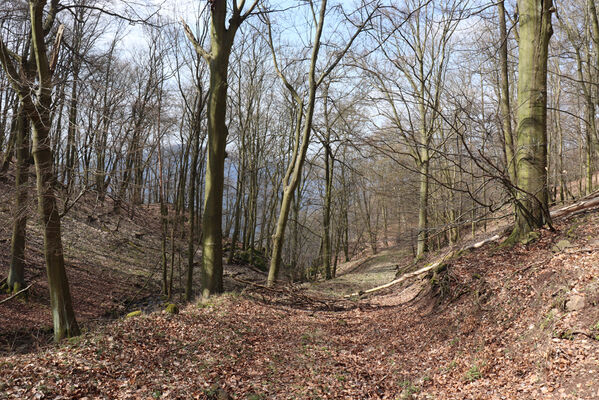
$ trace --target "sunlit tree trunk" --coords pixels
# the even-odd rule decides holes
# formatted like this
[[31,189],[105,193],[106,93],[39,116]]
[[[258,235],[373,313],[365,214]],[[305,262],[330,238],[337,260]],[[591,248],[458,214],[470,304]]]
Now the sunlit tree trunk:
[[420,182],[419,195],[418,218],[418,233],[416,258],[421,258],[428,249],[428,212],[429,190],[429,161],[427,159],[420,162]]
[[202,295],[206,297],[223,291],[222,211],[223,207],[224,165],[226,141],[228,134],[226,121],[229,60],[236,33],[242,23],[251,13],[257,5],[258,0],[254,1],[245,13],[242,12],[245,4],[244,0],[239,3],[232,1],[232,14],[227,14],[227,0],[216,0],[211,2],[211,19],[210,30],[211,48],[209,53],[203,49],[187,25],[184,24],[185,32],[198,54],[205,59],[208,64],[210,73],[210,87],[208,101],[208,140],[203,219],[202,228]]
[[517,240],[526,236],[529,232],[550,222],[548,207],[547,172],[547,133],[546,129],[547,111],[547,72],[548,46],[552,31],[551,21],[553,9],[552,0],[518,0],[520,26],[518,83],[517,144],[515,157],[518,181],[516,220],[510,240]]
[[281,262],[285,231],[290,207],[294,193],[299,184],[310,140],[316,100],[316,93],[325,78],[333,71],[372,15],[371,13],[364,22],[360,25],[344,48],[336,52],[334,60],[330,60],[327,69],[317,77],[316,72],[327,8],[327,1],[323,0],[320,4],[320,9],[317,17],[313,1],[309,2],[314,14],[315,30],[312,40],[310,62],[307,74],[307,94],[305,98],[292,86],[279,66],[272,37],[272,28],[269,21],[266,17],[269,33],[269,45],[273,54],[274,68],[293,98],[298,113],[294,138],[293,154],[289,162],[283,182],[283,194],[275,232],[272,238],[272,256],[270,261],[267,285],[272,287],[278,278]]

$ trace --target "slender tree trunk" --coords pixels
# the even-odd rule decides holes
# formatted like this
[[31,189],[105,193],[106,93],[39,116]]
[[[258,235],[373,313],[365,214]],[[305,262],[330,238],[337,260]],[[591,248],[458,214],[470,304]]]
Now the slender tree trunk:
[[[596,5],[596,0],[587,0],[588,5],[591,23],[592,29],[592,36],[594,44],[595,52],[595,64],[594,67],[596,72],[599,67],[599,16],[598,11]],[[595,101],[598,106],[599,104],[599,86],[596,85],[596,92]]]
[[25,263],[26,227],[28,214],[26,209],[28,197],[28,180],[30,160],[29,142],[30,128],[29,122],[25,114],[22,105],[18,110],[16,126],[16,170],[15,195],[13,231],[12,235],[10,267],[7,282],[9,290],[15,293],[19,291],[25,284],[24,269]]
[[[563,138],[563,132],[561,120],[561,112],[557,111],[555,113],[555,120],[556,128],[558,135],[558,141],[557,145],[558,155],[558,164],[557,168],[558,172],[559,190],[559,194],[560,202],[563,203],[565,199],[566,185],[566,180],[564,166],[563,151],[564,147]],[[560,109],[561,91],[561,78],[558,70],[557,83],[555,93],[556,93],[555,106],[558,111]]]
[[202,105],[203,94],[200,90],[195,101],[196,106],[193,118],[192,133],[192,158],[190,168],[190,182],[188,206],[188,224],[189,222],[188,243],[187,278],[185,292],[185,297],[186,301],[191,301],[193,296],[193,275],[195,248],[195,241],[196,197],[196,187],[199,155],[200,151],[200,137],[201,133],[200,128],[200,119],[203,106]]
[[325,188],[323,210],[323,262],[325,275],[325,279],[328,280],[332,278],[333,274],[331,266],[331,237],[330,228],[333,175],[334,160],[331,153],[331,124],[329,120],[328,99],[330,81],[323,87],[324,107],[325,130],[323,147],[324,146]]
[[14,154],[14,149],[18,134],[18,115],[20,106],[15,104],[12,118],[11,122],[10,133],[7,143],[6,149],[4,151],[4,157],[2,161],[2,165],[0,167],[0,175],[5,175],[9,168],[12,159]]
[[332,193],[333,163],[334,161],[331,156],[330,151],[330,130],[327,129],[327,140],[325,148],[325,195],[323,213],[323,259],[325,274],[325,279],[331,279],[333,275],[331,267],[331,251],[330,228],[330,221]]
[[77,88],[78,90],[79,69],[78,62],[75,61],[73,65],[73,79],[69,109],[69,115],[67,141],[66,158],[64,176],[66,177],[65,181],[68,193],[72,190],[76,166],[77,151],[76,144],[77,123],[78,111],[78,101],[77,97],[78,93]]
[[210,94],[208,102],[208,149],[205,185],[205,194],[202,230],[203,234],[202,293],[205,298],[223,291],[222,236],[222,204],[223,194],[225,150],[228,131],[226,124],[227,78],[228,61],[231,48],[229,43],[221,44],[214,41],[212,49],[214,56],[210,63]]
[[426,161],[423,161],[420,166],[420,181],[419,202],[418,225],[418,234],[416,258],[421,258],[428,249],[428,211],[429,189],[429,162],[427,158]]
[[237,177],[236,192],[236,196],[234,208],[234,217],[233,230],[231,242],[231,246],[227,261],[228,264],[231,264],[233,260],[237,246],[237,242],[239,238],[239,234],[241,218],[241,213],[242,209],[241,205],[244,187],[244,178],[245,174],[244,159],[244,153],[243,144],[244,140],[242,138],[242,147],[240,156],[241,158],[238,172]]
[[[52,152],[54,160],[53,172],[58,181],[60,174],[65,172],[65,168],[61,168],[62,161],[60,156],[62,141],[63,110],[65,106],[65,94],[66,80],[63,81],[56,90],[57,94],[55,102],[57,105],[53,112],[54,116],[57,116],[56,123],[51,141],[52,143]],[[55,120],[53,116],[51,120]],[[64,180],[64,174],[63,176],[63,182]]]
[[509,85],[508,62],[508,38],[506,24],[504,1],[501,0],[497,2],[499,18],[500,38],[501,45],[499,50],[500,60],[500,95],[501,115],[503,123],[504,149],[506,159],[505,163],[510,180],[513,185],[517,184],[517,180],[514,153],[514,143],[511,119],[510,94]]
[[0,149],[4,149],[5,141],[6,139],[5,132],[8,120],[8,112],[11,107],[11,104],[18,104],[18,99],[15,99],[14,92],[2,91],[2,94],[0,96],[0,103],[5,102],[2,106],[2,110],[0,118]]
[[348,189],[345,177],[345,166],[346,165],[342,164],[341,169],[341,176],[342,198],[341,197],[342,204],[341,208],[342,212],[341,221],[342,219],[343,241],[343,249],[345,262],[348,262],[350,260],[349,249],[349,206]]

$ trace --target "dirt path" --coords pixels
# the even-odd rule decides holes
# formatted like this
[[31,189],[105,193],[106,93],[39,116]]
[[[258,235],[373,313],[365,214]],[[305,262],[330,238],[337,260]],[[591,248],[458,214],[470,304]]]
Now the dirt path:
[[373,255],[339,265],[338,270],[338,274],[336,278],[328,281],[320,281],[311,283],[305,286],[313,290],[330,296],[341,297],[351,293],[365,290],[393,280],[397,272],[398,266],[407,265],[411,265],[412,260],[409,252],[403,249],[389,249]]

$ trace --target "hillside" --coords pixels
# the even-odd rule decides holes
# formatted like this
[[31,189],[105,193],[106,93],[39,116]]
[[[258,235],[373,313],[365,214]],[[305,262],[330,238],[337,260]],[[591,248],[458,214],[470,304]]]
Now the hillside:
[[[136,309],[151,311],[162,307],[161,290],[161,247],[159,209],[156,205],[136,207],[133,214],[126,203],[119,214],[114,213],[114,204],[109,197],[105,203],[99,203],[93,193],[88,192],[68,211],[62,221],[62,234],[66,266],[77,319],[90,329]],[[11,300],[0,304],[0,355],[16,352],[27,352],[34,348],[48,344],[52,339],[52,321],[43,255],[43,236],[37,215],[36,198],[30,198],[26,211],[30,217],[27,226],[26,263],[25,280],[31,284],[27,301]],[[7,182],[0,182],[0,220],[8,222],[0,226],[0,282],[8,275],[13,217],[11,213],[13,200],[14,177],[10,176]],[[183,293],[181,289],[187,261],[183,260],[175,270],[174,301],[181,301]],[[256,277],[256,271],[236,266],[229,266],[228,272],[246,277]],[[227,277],[224,284],[227,290],[234,290],[240,284]],[[185,242],[178,240],[175,245],[184,249]],[[0,302],[9,297],[2,292]],[[196,286],[200,284],[196,272]]]
[[[340,266],[340,276],[331,282],[268,289],[260,286],[260,276],[241,267],[225,266],[229,292],[206,303],[190,304],[175,315],[154,311],[140,300],[156,292],[155,264],[158,239],[152,228],[152,210],[141,208],[135,219],[123,218],[116,233],[113,218],[86,201],[77,206],[65,221],[65,240],[76,309],[86,331],[82,336],[57,345],[49,344],[47,297],[40,261],[40,243],[34,234],[27,251],[32,257],[28,273],[34,283],[29,301],[13,300],[0,305],[3,353],[0,359],[0,398],[96,398],[315,399],[400,398],[445,399],[599,399],[599,387],[595,378],[599,369],[599,241],[595,237],[599,227],[599,215],[593,212],[557,221],[556,232],[541,231],[538,241],[508,249],[493,243],[454,259],[434,275],[421,276],[362,298],[344,299],[341,295],[389,281],[395,274],[396,267],[409,260],[404,252],[391,250]],[[130,318],[121,317],[125,311],[144,307],[149,313]],[[2,241],[3,275],[8,245]],[[99,215],[94,222],[87,215]]]

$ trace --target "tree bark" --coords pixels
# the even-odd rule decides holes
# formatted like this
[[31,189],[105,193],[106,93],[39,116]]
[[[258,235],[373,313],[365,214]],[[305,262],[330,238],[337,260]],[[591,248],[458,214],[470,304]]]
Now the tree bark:
[[518,108],[517,146],[515,155],[519,190],[516,197],[516,219],[510,240],[518,240],[526,236],[529,232],[550,222],[548,207],[547,172],[547,134],[546,130],[547,108],[547,72],[548,46],[552,33],[551,15],[553,11],[552,0],[519,0],[518,5],[520,14],[519,51]]
[[245,13],[242,13],[243,1],[240,8],[236,1],[232,2],[233,6],[232,14],[228,17],[226,0],[211,1],[211,22],[210,26],[211,48],[209,53],[203,49],[187,25],[184,23],[185,32],[192,43],[198,55],[204,58],[208,63],[210,74],[210,88],[208,102],[208,141],[203,220],[202,227],[202,295],[206,297],[223,291],[222,228],[222,209],[224,178],[224,165],[226,141],[228,134],[226,122],[229,59],[236,32],[241,24],[251,13],[257,5],[258,0],[254,1]]
[[419,201],[418,224],[418,233],[416,259],[423,257],[424,253],[428,251],[428,211],[429,189],[429,162],[427,158],[426,161],[421,162],[420,169],[420,180]]

